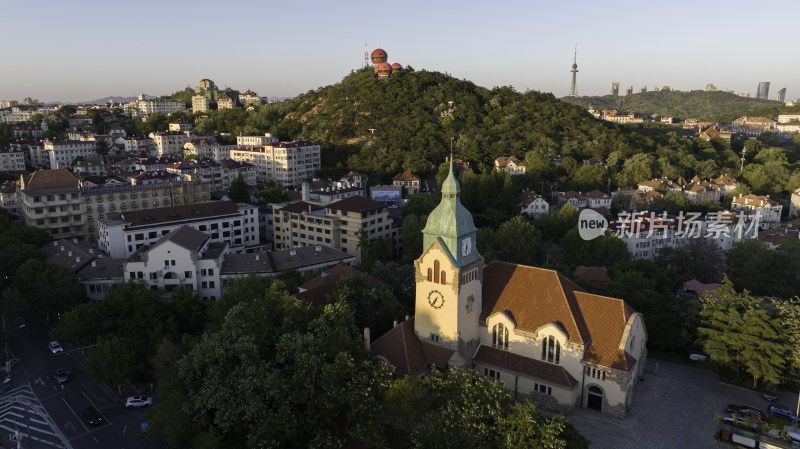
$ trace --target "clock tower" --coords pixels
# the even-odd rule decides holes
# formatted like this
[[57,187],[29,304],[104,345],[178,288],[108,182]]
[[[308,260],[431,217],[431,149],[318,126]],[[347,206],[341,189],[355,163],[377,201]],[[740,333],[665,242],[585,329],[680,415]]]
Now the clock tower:
[[440,203],[430,214],[423,232],[423,254],[414,262],[416,275],[415,332],[421,340],[456,350],[459,340],[470,346],[479,344],[479,318],[482,308],[482,273],[484,262],[476,247],[476,229],[471,213],[460,203],[460,187],[454,175],[454,168],[451,160],[448,175],[442,186],[442,197]]

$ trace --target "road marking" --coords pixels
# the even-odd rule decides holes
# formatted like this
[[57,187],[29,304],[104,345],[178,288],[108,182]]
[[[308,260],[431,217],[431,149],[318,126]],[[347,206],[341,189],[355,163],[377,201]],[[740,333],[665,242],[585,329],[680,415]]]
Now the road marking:
[[123,429],[123,435],[125,434],[127,429],[127,425],[125,425]]
[[96,395],[98,394],[93,394],[93,396],[96,400],[100,401],[104,401],[107,399],[101,396]]
[[43,381],[41,377],[39,377],[33,382],[36,384],[42,384],[40,385],[45,386],[45,382]]
[[93,436],[94,441],[98,444],[100,444],[99,440],[97,440],[97,438]]
[[70,430],[77,432],[77,428],[70,422],[68,421],[62,426]]
[[69,408],[72,413],[81,424],[86,430],[88,432],[90,432],[88,428],[74,410],[67,402],[64,398],[60,398],[68,408]]

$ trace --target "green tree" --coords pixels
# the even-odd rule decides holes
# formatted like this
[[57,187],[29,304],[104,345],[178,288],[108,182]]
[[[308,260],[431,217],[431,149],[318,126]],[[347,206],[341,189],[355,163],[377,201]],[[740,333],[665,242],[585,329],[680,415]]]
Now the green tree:
[[[66,312],[75,306],[87,300],[85,288],[79,283],[77,277],[65,266],[36,259],[31,259],[20,266],[7,294],[11,295],[17,299],[21,307],[27,308],[51,319],[57,319],[59,315]],[[58,291],[58,296],[52,293]]]
[[267,204],[274,203],[279,203],[288,202],[290,199],[287,193],[278,185],[274,183],[270,183],[263,186],[261,190],[257,194],[261,202]]
[[569,230],[560,242],[567,254],[567,263],[573,268],[580,265],[587,266],[599,266],[610,267],[617,264],[625,264],[631,260],[631,254],[624,242],[615,235],[609,231],[603,236],[590,240],[585,240],[580,237],[577,227]]
[[231,200],[235,202],[240,203],[248,202],[250,197],[248,192],[247,185],[244,180],[241,172],[239,172],[236,177],[231,183],[229,190],[228,195]]
[[498,260],[526,265],[537,265],[544,262],[544,247],[542,241],[542,235],[526,217],[517,215],[501,225],[494,234],[492,241],[491,249]]
[[753,377],[753,388],[761,381],[779,384],[789,348],[776,307],[760,298],[753,297],[747,290],[737,293],[732,284],[726,277],[722,288],[710,293],[704,293],[701,297],[702,308],[700,312],[702,325],[698,330],[699,338],[698,343],[713,361],[731,370],[745,371]]

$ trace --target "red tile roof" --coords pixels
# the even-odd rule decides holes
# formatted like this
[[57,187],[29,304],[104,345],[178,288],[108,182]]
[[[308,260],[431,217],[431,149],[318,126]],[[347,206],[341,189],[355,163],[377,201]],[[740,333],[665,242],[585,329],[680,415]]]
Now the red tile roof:
[[626,302],[620,299],[591,294],[575,290],[574,294],[578,304],[583,313],[588,331],[591,336],[591,344],[586,348],[584,357],[586,361],[623,370],[629,370],[636,361],[634,357],[629,354],[623,349],[619,349],[628,320],[634,311]]
[[370,347],[371,353],[375,356],[382,357],[395,367],[399,375],[411,375],[419,372],[428,365],[434,365],[440,368],[446,368],[447,364],[454,351],[436,346],[426,342],[421,342],[414,332],[414,318],[412,317],[396,326],[373,342]]
[[502,262],[494,261],[484,267],[483,298],[483,310],[480,318],[484,321],[494,313],[504,311],[510,312],[517,324],[517,328],[524,331],[533,332],[545,324],[556,323],[564,330],[571,342],[585,344],[590,341],[591,337],[573,292],[580,291],[579,287],[556,271]]
[[358,195],[343,199],[327,205],[327,208],[333,210],[341,210],[351,212],[365,212],[375,210],[381,210],[387,208],[386,204],[372,200],[372,199]]
[[407,169],[406,171],[397,175],[393,177],[393,181],[401,181],[416,182],[420,182],[420,178],[417,177],[409,171]]
[[510,352],[483,345],[482,344],[474,357],[477,361],[495,366],[499,368],[512,371],[534,377],[557,384],[566,386],[571,388],[577,384],[577,380],[571,376],[563,366],[545,362]]

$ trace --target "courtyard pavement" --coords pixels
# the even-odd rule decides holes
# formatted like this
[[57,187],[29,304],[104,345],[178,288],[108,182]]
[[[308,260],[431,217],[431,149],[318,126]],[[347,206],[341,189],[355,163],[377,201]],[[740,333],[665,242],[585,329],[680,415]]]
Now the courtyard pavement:
[[[766,411],[770,404],[759,393],[719,382],[718,376],[710,372],[690,367],[651,359],[644,380],[635,386],[632,406],[625,419],[618,419],[593,410],[581,408],[565,417],[591,442],[591,449],[670,449],[675,448],[716,449],[729,447],[712,439],[719,425],[713,421],[717,411],[721,411],[729,404],[745,404],[754,406]],[[797,393],[782,391],[778,402],[792,409],[797,405]]]

